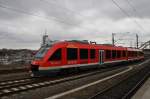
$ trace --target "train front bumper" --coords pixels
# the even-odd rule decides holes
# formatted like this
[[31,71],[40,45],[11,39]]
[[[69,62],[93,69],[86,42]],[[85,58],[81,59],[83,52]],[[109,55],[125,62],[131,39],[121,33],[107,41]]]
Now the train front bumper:
[[31,65],[31,76],[33,77],[37,77],[50,76],[48,77],[52,76],[56,76],[60,71],[60,69],[43,69],[45,70],[41,69],[40,68],[38,65]]

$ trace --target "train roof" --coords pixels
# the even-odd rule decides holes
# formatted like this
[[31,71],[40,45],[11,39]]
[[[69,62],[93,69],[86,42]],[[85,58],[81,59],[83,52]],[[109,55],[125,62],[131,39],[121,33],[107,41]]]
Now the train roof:
[[86,41],[76,41],[72,40],[74,41],[58,41],[53,43],[52,45],[57,46],[66,46],[68,48],[87,48],[100,49],[100,48],[103,49],[118,50],[122,50],[137,51],[142,51],[142,50],[135,48],[131,48],[119,46],[114,46],[110,44],[92,44]]

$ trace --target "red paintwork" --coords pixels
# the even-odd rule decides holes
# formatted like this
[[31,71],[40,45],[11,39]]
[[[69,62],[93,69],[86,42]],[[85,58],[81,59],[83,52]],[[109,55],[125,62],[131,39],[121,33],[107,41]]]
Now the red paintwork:
[[[32,61],[32,65],[39,65],[39,67],[46,67],[57,66],[57,67],[66,65],[75,64],[83,64],[98,63],[99,61],[99,50],[115,50],[126,51],[127,57],[124,57],[112,59],[105,59],[105,56],[104,58],[104,62],[113,61],[122,60],[135,59],[133,58],[138,59],[143,59],[144,57],[145,56],[132,57],[128,57],[127,51],[142,51],[138,49],[136,49],[123,47],[111,46],[102,45],[90,44],[85,44],[77,42],[69,42],[65,41],[63,42],[59,42],[54,44],[48,51],[43,58],[44,59],[38,60],[34,60]],[[96,49],[96,57],[95,59],[91,59],[89,58],[85,60],[80,60],[79,57],[79,50],[80,48],[91,49]],[[68,48],[77,48],[78,50],[78,59],[76,60],[71,60],[67,61],[66,58],[67,60],[66,52],[67,54],[66,49]],[[58,61],[48,61],[48,60],[51,56],[58,48],[62,48],[62,58],[63,56],[62,60]],[[89,54],[90,49],[89,51],[88,49],[88,57],[90,57],[90,52]]]

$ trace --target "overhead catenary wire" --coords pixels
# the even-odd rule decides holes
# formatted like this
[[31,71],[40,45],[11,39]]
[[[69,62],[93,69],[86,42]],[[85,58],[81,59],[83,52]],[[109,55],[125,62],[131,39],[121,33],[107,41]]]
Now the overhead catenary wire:
[[130,15],[118,4],[115,0],[111,0],[115,6],[117,6],[121,11],[123,13],[131,20],[137,25],[140,29],[141,30],[145,32],[144,28],[134,19],[132,19]]
[[62,23],[69,26],[72,25],[70,26],[75,26],[82,29],[86,29],[86,30],[89,28],[82,27],[79,25],[80,26],[76,26],[76,24],[69,23],[63,20],[61,20],[54,16],[47,16],[49,17],[44,16],[34,13],[23,10],[14,8],[15,7],[10,7],[5,4],[1,2],[0,3],[0,8],[2,8],[6,9],[20,13],[25,14],[30,16],[34,16],[40,18],[50,21],[53,21],[51,20]]
[[[117,6],[121,11],[122,12],[131,20],[135,23],[142,32],[144,32],[142,31],[146,32],[144,28],[143,29],[142,25],[137,22],[136,19],[133,19],[133,21],[131,17],[133,17],[125,11],[115,0],[110,0],[114,3],[112,4],[116,4],[114,5]],[[130,5],[129,4],[129,6],[130,6]],[[134,10],[135,10],[135,9],[134,8]],[[136,35],[137,35],[137,34],[136,33]]]
[[34,13],[23,10],[8,6],[5,4],[1,2],[0,3],[0,8],[2,8],[17,12],[23,14],[30,15],[28,16],[33,16],[44,19],[49,21],[53,21],[51,20],[62,23],[69,26],[71,25],[72,26],[76,26],[76,27],[87,31],[88,30],[92,31],[91,30],[93,31],[100,32],[94,29],[90,29],[85,27],[83,27],[79,25],[78,26],[75,24],[69,23],[63,20],[61,20],[58,18],[54,16],[47,16],[49,17],[44,16]]
[[[50,17],[50,18],[39,15],[31,12],[29,12],[22,10],[10,7],[7,6],[3,4],[2,6],[2,3],[0,3],[0,7],[3,8],[15,11],[20,13],[24,13],[25,14],[34,16],[46,19],[51,20],[55,20],[55,21],[69,25],[74,25],[76,24],[67,23],[66,21],[58,19],[57,17],[51,16]],[[130,16],[125,10],[120,7],[118,3],[117,3],[113,0],[112,0],[115,5],[126,15],[130,18]],[[134,21],[137,25],[139,27],[143,30],[145,31],[141,25],[135,20]],[[45,0],[41,0],[39,1],[43,1],[47,3],[51,3]],[[75,11],[67,9],[73,13],[77,13]],[[83,17],[82,15],[78,14],[79,15]]]
[[67,8],[59,5],[57,4],[55,3],[57,2],[51,1],[52,2],[45,0],[38,0],[48,5],[52,5],[50,4],[57,6],[58,7],[66,10],[72,14],[73,14],[83,17],[83,15],[82,15],[79,13],[78,13],[75,11]]
[[[139,14],[138,13],[138,12],[135,7],[131,4],[129,0],[125,0],[127,3],[132,9],[134,13],[135,18],[136,17],[138,17],[142,18],[143,17]],[[146,32],[142,25],[140,23],[141,27],[141,29],[142,27],[145,32]]]
[[[55,1],[51,1],[51,2],[47,0],[38,0],[48,5],[51,5],[52,4],[60,8],[64,9],[69,12],[73,14],[81,17],[82,18],[84,18],[88,16],[82,15],[82,14],[75,11],[67,8],[63,6],[58,5]],[[90,21],[91,22],[87,22],[94,25],[96,25],[94,23]],[[99,32],[99,31],[98,30],[98,32]]]
[[[134,6],[131,1],[127,0],[125,0],[132,10],[134,14],[134,16],[138,18],[139,17],[140,18],[144,18],[140,15],[142,14],[139,14],[137,10]],[[140,24],[141,26],[142,29],[143,27],[144,32],[147,32],[143,26],[144,25]],[[137,43],[137,48],[139,44],[138,40],[137,39],[136,45]],[[137,33],[136,36],[138,37]]]
[[135,7],[131,4],[131,1],[127,0],[125,0],[131,8],[132,8],[136,15],[136,17],[138,17],[142,18],[142,17],[138,12]]
[[74,25],[73,24],[67,23],[61,20],[57,19],[57,17],[52,17],[54,16],[49,17],[45,17],[37,14],[35,13],[29,12],[22,10],[11,7],[7,6],[8,5],[2,4],[0,1],[0,7],[6,9],[20,13],[22,13],[28,15],[37,17],[48,20],[54,20],[59,22],[62,23],[70,25]]
[[[0,7],[3,8],[15,11],[21,13],[29,15],[34,16],[48,20],[54,20],[61,23],[68,25],[76,26],[76,24],[69,23],[63,20],[61,20],[57,17],[53,16],[48,17],[47,15],[47,17],[40,15],[36,13],[28,12],[24,10],[18,9],[11,7],[8,6],[1,3],[0,2]],[[122,12],[123,12],[132,20],[130,17],[131,17],[123,8],[122,9],[118,3],[116,3]],[[143,27],[135,20],[133,20],[137,25],[139,27],[143,30],[145,30],[141,28]],[[78,26],[79,28],[89,30],[89,28],[83,27],[79,25],[79,27],[77,24],[77,28]],[[69,9],[67,10],[73,13],[76,13],[77,14],[75,11]],[[49,2],[47,0],[39,0],[42,1],[46,1]],[[80,15],[80,13],[78,15],[83,17],[84,16]],[[115,0],[111,0],[113,1]],[[62,5],[61,7],[63,7]]]
[[[46,3],[47,4],[54,4],[59,7],[65,9],[70,12],[82,17],[86,17],[85,16],[80,14],[81,13],[78,13],[75,11],[62,6],[56,4],[56,2],[52,1],[54,2],[50,2],[46,0],[39,0]],[[117,5],[124,13],[128,15],[128,17],[131,17],[128,13],[117,4]],[[128,2],[129,6],[131,6],[135,12],[137,12],[135,8],[132,6],[134,5],[130,5],[132,4],[128,1],[130,0],[125,0]],[[135,20],[135,23],[141,28],[145,31],[145,29],[143,29],[142,25],[141,27],[139,23]],[[114,1],[115,0],[113,0],[113,1]]]
[[[62,6],[57,4],[57,3],[53,1],[54,2],[51,2],[47,0],[39,0],[41,1],[48,5],[54,4],[58,7],[62,8],[72,13],[74,13],[79,16],[84,17],[84,16],[79,13],[78,13],[75,11]],[[134,18],[133,22],[134,21],[139,28],[140,26],[140,30],[141,29],[145,31],[145,30]],[[128,17],[131,17],[126,11],[119,6],[119,7],[124,13],[128,15]]]

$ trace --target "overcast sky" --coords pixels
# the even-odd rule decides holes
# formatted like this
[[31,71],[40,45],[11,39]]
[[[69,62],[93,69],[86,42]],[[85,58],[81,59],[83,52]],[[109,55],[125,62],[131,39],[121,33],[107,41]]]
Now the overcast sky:
[[[15,49],[20,48],[37,49],[40,47],[42,36],[45,30],[46,29],[50,39],[55,40],[68,40],[72,39],[83,40],[89,40],[96,41],[99,43],[111,43],[111,33],[117,33],[116,37],[118,45],[120,43],[125,46],[135,45],[135,34],[137,33],[139,34],[140,42],[146,41],[150,39],[150,5],[149,7],[150,1],[148,0],[128,0],[115,0],[119,5],[127,14],[131,16],[130,18],[122,12],[111,0],[0,0],[0,48],[11,48]],[[119,39],[125,39],[123,40],[117,40]]]

